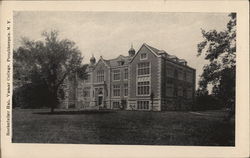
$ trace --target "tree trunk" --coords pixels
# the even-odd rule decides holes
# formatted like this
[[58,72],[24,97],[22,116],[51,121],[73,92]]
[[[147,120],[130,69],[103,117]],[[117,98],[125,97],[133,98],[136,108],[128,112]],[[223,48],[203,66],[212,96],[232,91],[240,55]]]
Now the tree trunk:
[[54,113],[54,108],[55,107],[51,106],[51,113]]
[[57,107],[58,101],[57,94],[57,90],[52,90],[53,92],[51,94],[51,106],[50,104],[51,109],[51,113],[54,113],[55,108]]

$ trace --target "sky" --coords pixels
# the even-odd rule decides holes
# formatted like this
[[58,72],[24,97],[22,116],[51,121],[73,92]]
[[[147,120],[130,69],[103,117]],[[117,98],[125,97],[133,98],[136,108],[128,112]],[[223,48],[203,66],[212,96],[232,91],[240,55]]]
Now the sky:
[[176,55],[178,58],[185,59],[188,63],[188,65],[196,69],[196,85],[202,72],[203,66],[208,62],[204,60],[204,56],[197,57],[197,44],[203,40],[201,33],[201,29],[208,31],[214,29],[221,31],[226,29],[227,22],[229,21],[228,13],[179,13],[157,12],[74,12],[36,11],[15,11],[13,19],[14,24],[13,27],[14,49],[18,48],[21,44],[21,38],[26,37],[32,40],[42,40],[41,34],[43,31],[58,30],[60,39],[69,39],[75,42],[84,57],[83,63],[88,63],[92,53],[98,61],[101,55],[104,59],[110,59],[115,58],[120,55],[127,55],[132,43],[136,51],[145,43],[158,49],[163,50],[172,55]]

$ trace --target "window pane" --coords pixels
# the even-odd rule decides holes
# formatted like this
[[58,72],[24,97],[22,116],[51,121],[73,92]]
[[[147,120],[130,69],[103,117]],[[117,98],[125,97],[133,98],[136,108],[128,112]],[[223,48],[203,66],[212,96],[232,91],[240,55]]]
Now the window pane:
[[120,96],[120,85],[113,85],[113,96]]
[[124,84],[124,96],[128,96],[128,84]]
[[137,108],[140,109],[144,110],[149,109],[149,101],[137,101]]
[[144,81],[146,82],[139,82],[137,83],[138,89],[137,87],[138,91],[138,95],[149,95],[150,86],[149,88],[150,84],[149,81]]
[[144,63],[146,62],[142,63],[138,63],[138,75],[146,75],[150,74],[149,68],[150,70],[149,66],[150,66],[149,62]]
[[128,79],[128,69],[125,69],[124,72],[124,79]]
[[120,70],[114,70],[113,73],[113,80],[120,80]]
[[97,71],[97,82],[103,82],[104,80],[104,70],[99,70],[101,71]]

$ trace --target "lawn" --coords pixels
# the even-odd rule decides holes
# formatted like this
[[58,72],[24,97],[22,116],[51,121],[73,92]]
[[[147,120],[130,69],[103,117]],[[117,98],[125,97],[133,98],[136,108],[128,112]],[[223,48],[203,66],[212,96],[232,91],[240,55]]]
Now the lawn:
[[229,122],[223,121],[225,113],[216,111],[204,112],[151,112],[129,111],[118,111],[96,112],[68,112],[53,114],[53,115],[46,113],[50,109],[13,109],[13,143],[60,143],[83,144],[120,144],[155,145],[188,145],[211,146],[234,146],[235,128],[234,121]]

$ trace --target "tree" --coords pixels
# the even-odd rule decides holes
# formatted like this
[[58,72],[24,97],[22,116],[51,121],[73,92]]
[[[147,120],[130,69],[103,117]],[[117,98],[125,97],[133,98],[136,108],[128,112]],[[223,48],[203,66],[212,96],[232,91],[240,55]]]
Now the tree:
[[14,53],[14,80],[22,75],[24,75],[31,85],[43,85],[46,89],[48,93],[49,107],[51,108],[51,112],[54,112],[54,110],[57,106],[59,102],[58,94],[60,86],[62,85],[65,79],[69,76],[80,72],[80,78],[84,78],[86,76],[85,73],[86,65],[82,65],[82,59],[81,53],[73,41],[66,39],[58,40],[58,31],[53,30],[49,32],[43,32],[42,36],[44,40],[33,41],[26,38],[22,38],[22,44]]
[[193,110],[216,110],[221,108],[221,105],[216,96],[215,96],[211,94],[210,95],[207,89],[197,89],[195,93],[196,98],[195,103],[193,107]]
[[198,44],[198,52],[197,57],[205,53],[205,60],[209,60],[209,63],[203,67],[203,72],[200,79],[199,84],[199,89],[207,89],[208,84],[211,84],[213,87],[212,93],[220,99],[225,103],[228,103],[229,100],[235,100],[235,84],[236,62],[236,13],[230,13],[229,15],[230,19],[225,30],[219,32],[215,30],[205,31],[203,28],[201,32],[204,40]]

